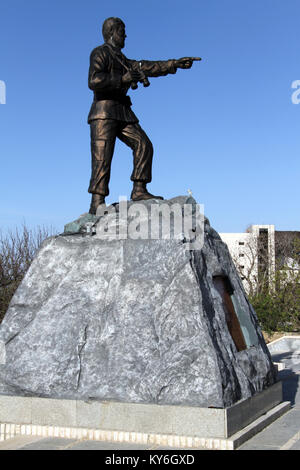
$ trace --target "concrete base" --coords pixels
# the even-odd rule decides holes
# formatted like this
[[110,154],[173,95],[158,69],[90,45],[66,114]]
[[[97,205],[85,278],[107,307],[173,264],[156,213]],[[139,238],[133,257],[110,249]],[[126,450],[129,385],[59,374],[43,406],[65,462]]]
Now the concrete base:
[[272,422],[289,409],[290,402],[282,403],[282,390],[281,381],[261,393],[225,409],[154,405],[150,405],[110,402],[87,402],[71,400],[61,400],[30,397],[0,396],[0,439],[4,440],[17,435],[34,435],[44,437],[58,437],[121,442],[129,442],[192,448],[234,449]]

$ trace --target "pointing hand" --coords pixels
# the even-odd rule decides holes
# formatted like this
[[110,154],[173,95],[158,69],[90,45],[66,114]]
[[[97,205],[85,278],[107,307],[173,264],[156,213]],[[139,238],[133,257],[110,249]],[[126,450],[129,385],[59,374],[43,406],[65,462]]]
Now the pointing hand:
[[198,57],[184,57],[177,60],[175,60],[175,65],[177,68],[188,69],[192,67],[194,61],[199,61],[202,59]]

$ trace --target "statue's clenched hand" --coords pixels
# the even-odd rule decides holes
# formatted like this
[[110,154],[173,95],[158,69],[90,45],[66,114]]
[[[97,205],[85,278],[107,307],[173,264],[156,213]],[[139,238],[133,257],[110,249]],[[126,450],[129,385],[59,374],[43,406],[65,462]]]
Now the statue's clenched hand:
[[136,83],[141,79],[141,75],[139,71],[135,70],[128,70],[122,77],[122,83],[126,85],[129,85],[134,82]]

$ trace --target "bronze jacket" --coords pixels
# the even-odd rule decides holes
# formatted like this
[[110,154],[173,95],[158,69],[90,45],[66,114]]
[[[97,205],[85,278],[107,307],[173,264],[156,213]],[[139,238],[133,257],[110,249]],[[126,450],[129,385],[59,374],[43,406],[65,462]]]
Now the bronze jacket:
[[105,44],[103,44],[92,51],[90,58],[90,63],[88,84],[90,89],[94,92],[94,100],[92,104],[88,118],[89,124],[92,120],[99,119],[110,119],[119,120],[127,122],[138,122],[137,118],[131,109],[131,102],[130,98],[127,94],[129,87],[122,84],[122,76],[126,73],[126,69],[119,61],[119,60],[129,68],[138,69],[140,63],[142,71],[148,76],[153,77],[164,76],[170,73],[175,74],[177,69],[174,64],[174,60],[162,61],[137,61],[128,59],[120,52]]

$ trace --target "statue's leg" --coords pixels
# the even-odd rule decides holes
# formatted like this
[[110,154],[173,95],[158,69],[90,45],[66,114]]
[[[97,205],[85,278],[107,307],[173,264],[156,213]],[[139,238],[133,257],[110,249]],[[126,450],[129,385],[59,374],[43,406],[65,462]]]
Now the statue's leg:
[[153,148],[151,141],[138,123],[131,124],[128,124],[121,127],[117,135],[119,138],[133,150],[134,164],[133,173],[132,171],[131,179],[134,183],[133,190],[131,196],[131,200],[143,200],[153,198],[157,198],[162,199],[162,197],[153,195],[148,192],[146,188],[146,184],[152,181],[152,170]]
[[99,205],[105,202],[105,198],[109,193],[109,184],[111,167],[111,163],[113,155],[118,124],[118,121],[107,119],[103,120],[100,119],[90,122],[91,134],[92,171],[88,192],[92,193],[92,200],[90,209],[90,213],[95,214],[98,206]]

